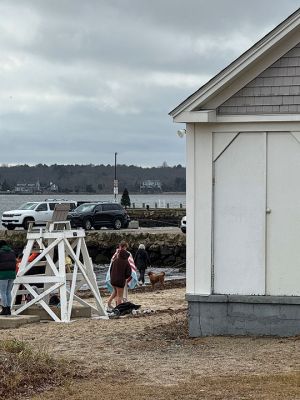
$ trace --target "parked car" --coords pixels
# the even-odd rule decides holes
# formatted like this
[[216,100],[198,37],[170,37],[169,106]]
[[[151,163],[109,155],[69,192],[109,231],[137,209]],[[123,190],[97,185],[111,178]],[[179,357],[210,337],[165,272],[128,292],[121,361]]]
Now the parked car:
[[22,227],[27,230],[29,223],[32,222],[36,225],[43,225],[47,223],[45,222],[51,221],[54,210],[56,204],[69,203],[70,205],[70,210],[74,209],[78,206],[76,201],[60,199],[46,199],[45,201],[27,202],[23,204],[17,209],[4,212],[2,216],[2,225],[9,230],[13,230],[17,227]]
[[183,217],[182,218],[180,224],[180,228],[183,233],[186,233],[186,216],[185,216]]
[[98,203],[89,203],[83,204],[78,207],[73,211],[69,213],[68,218],[70,221],[72,227],[82,227],[86,230],[90,230],[92,228],[99,229],[102,227],[111,227],[117,230],[121,228],[127,228],[130,220],[130,218],[126,211],[120,204],[116,203]]

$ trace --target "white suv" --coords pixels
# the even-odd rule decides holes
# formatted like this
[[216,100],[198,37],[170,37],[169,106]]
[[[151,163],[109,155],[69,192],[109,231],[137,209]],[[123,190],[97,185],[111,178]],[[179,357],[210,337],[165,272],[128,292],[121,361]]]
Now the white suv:
[[30,222],[33,222],[37,225],[44,225],[46,222],[51,221],[54,210],[56,204],[69,203],[70,205],[70,210],[76,209],[77,205],[76,201],[68,200],[56,199],[46,200],[45,201],[33,202],[28,202],[21,205],[18,209],[4,212],[2,216],[2,225],[9,230],[13,230],[17,227],[22,227],[25,229],[27,229]]

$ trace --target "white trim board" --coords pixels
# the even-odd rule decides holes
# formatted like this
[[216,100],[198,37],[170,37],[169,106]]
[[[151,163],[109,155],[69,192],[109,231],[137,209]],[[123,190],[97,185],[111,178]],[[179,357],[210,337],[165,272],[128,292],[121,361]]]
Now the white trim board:
[[177,117],[174,118],[174,122],[183,123],[227,123],[250,122],[300,122],[300,114],[266,114],[256,115],[252,114],[238,115],[217,115],[215,110],[207,110],[205,111],[198,111],[184,112]]

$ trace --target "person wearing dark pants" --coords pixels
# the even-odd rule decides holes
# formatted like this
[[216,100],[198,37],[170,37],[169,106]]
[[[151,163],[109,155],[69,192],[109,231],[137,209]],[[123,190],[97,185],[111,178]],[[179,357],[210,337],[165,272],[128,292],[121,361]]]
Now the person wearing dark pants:
[[145,285],[145,272],[147,267],[151,265],[149,256],[146,250],[145,251],[145,246],[144,244],[140,244],[134,259],[136,266],[139,271],[139,280],[140,284]]
[[130,254],[127,250],[128,245],[126,241],[122,241],[119,246],[118,250],[113,258],[110,270],[110,281],[113,288],[113,291],[110,296],[108,300],[108,309],[110,310],[112,307],[112,302],[115,298],[116,306],[117,306],[123,302],[123,298],[124,288],[127,280],[131,275],[131,266],[128,260],[130,256]]
[[11,299],[12,301],[11,293],[13,285],[14,280],[16,277],[16,256],[13,250],[7,244],[4,240],[0,240],[0,293],[2,306],[2,310],[0,313],[0,315],[11,315]]

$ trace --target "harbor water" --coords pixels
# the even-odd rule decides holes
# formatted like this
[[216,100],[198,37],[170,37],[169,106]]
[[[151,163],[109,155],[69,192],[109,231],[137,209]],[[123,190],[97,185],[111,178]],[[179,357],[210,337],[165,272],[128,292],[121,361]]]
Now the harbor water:
[[[165,280],[171,280],[184,279],[185,277],[185,272],[181,272],[178,268],[165,267],[167,268],[150,268],[146,271],[145,280],[145,284],[149,283],[149,279],[147,275],[147,271],[150,270],[156,273],[163,271],[165,272]],[[108,271],[109,265],[94,265],[94,271],[96,275],[98,286],[102,288],[105,287],[105,279],[107,271]],[[87,285],[85,285],[80,289],[84,290],[87,289]],[[139,275],[137,271],[138,277]]]

